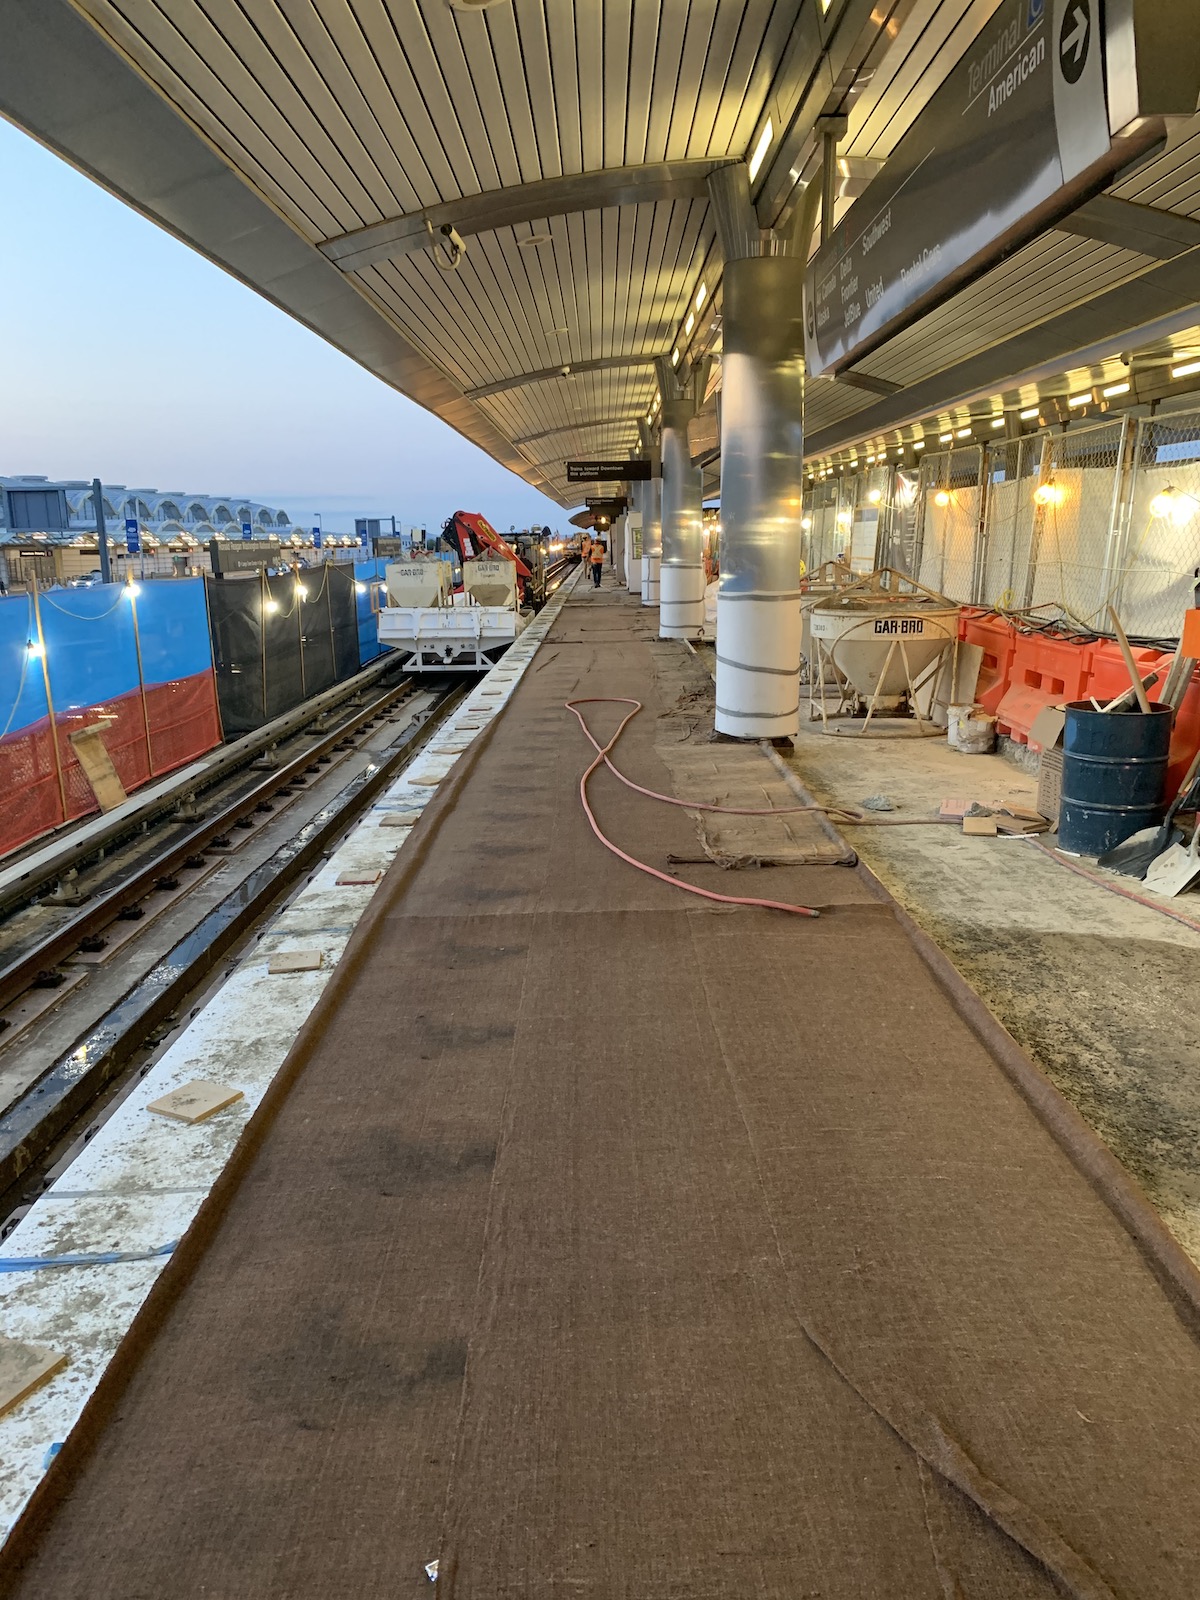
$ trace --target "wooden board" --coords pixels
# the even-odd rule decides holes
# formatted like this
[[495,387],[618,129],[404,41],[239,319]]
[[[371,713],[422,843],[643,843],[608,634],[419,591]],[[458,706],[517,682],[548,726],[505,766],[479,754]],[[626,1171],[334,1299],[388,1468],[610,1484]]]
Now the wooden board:
[[46,1382],[66,1366],[68,1357],[48,1349],[9,1338],[0,1338],[0,1416],[13,1409],[34,1390]]
[[203,1080],[194,1080],[151,1103],[146,1107],[149,1112],[188,1124],[199,1123],[245,1097],[242,1090]]
[[104,732],[111,726],[111,719],[104,719],[71,733],[69,739],[85,776],[102,811],[107,812],[124,803],[127,795],[103,741]]
[[269,958],[268,973],[272,975],[318,970],[322,965],[323,955],[321,951],[301,950],[276,952]]

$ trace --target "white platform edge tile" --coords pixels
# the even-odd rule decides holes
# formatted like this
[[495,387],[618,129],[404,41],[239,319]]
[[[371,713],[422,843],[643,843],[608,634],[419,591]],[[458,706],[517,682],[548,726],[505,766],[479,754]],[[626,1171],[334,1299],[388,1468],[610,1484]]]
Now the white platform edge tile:
[[[151,1251],[183,1236],[327,984],[356,924],[379,885],[337,885],[340,874],[387,869],[412,830],[403,826],[378,827],[380,813],[400,810],[415,822],[437,788],[411,779],[444,778],[483,727],[504,707],[573,589],[579,573],[569,577],[496,666],[436,731],[406,771],[367,812],[239,963],[231,976],[1,1245],[0,1257],[7,1259],[82,1253]],[[169,1257],[148,1260],[0,1274],[0,1333],[66,1353],[68,1367],[0,1420],[0,1537],[7,1537],[48,1467],[48,1452],[66,1438]],[[152,1117],[144,1109],[150,1101],[199,1077],[240,1088],[245,1097],[208,1121],[191,1127]],[[321,950],[321,970],[270,976],[269,956],[286,949]]]

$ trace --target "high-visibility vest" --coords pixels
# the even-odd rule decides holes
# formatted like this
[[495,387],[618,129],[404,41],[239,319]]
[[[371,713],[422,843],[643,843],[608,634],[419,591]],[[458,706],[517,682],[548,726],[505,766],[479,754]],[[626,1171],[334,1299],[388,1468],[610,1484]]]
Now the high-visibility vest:
[[590,559],[593,564],[601,564],[605,556],[605,550],[603,544],[598,541],[592,544],[590,552]]
[[591,542],[588,538],[584,537],[581,542],[581,551],[583,560],[587,561],[589,557],[591,546]]

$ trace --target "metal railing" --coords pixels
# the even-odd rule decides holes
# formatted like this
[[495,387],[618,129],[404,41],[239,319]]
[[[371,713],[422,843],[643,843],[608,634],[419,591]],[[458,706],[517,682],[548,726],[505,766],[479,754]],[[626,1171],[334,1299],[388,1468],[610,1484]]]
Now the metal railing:
[[1113,604],[1130,634],[1145,639],[1176,640],[1200,571],[1200,411],[1161,418],[1133,418],[930,453],[915,468],[879,465],[814,484],[805,496],[805,558],[809,567],[842,553],[858,570],[890,565],[959,602],[1015,611],[1032,609],[1101,635],[1111,631],[1106,609]]

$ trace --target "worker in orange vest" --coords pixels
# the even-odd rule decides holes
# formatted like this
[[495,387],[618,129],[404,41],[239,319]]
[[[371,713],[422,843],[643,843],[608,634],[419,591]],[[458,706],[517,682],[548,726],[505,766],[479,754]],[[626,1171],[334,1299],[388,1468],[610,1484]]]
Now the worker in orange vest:
[[595,588],[599,588],[601,584],[602,572],[606,551],[603,542],[597,539],[591,542],[589,558],[591,565],[591,572]]
[[581,559],[585,569],[588,565],[591,547],[591,540],[589,535],[585,532],[581,538]]

